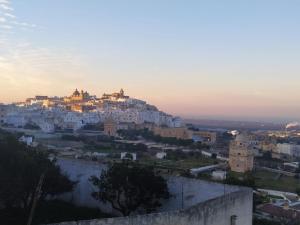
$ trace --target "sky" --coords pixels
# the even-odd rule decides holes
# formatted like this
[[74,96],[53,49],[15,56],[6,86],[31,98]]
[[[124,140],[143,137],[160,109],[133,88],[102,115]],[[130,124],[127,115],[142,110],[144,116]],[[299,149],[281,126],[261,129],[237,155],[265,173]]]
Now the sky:
[[245,120],[266,120],[270,121],[289,120],[300,120],[300,1],[296,0],[283,1],[279,0],[213,0],[209,1],[195,0],[109,0],[0,0],[0,102],[8,103],[22,100],[36,95],[63,96],[70,95],[75,88],[87,90],[92,94],[100,95],[116,91],[123,87],[127,95],[145,100],[172,114],[190,118],[203,118]]

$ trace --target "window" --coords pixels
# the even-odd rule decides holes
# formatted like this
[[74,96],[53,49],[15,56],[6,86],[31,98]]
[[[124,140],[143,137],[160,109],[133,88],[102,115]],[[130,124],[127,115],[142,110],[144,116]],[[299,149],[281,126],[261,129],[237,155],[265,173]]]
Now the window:
[[233,225],[237,225],[236,220],[237,222],[237,216],[236,215],[232,215],[231,218],[231,223],[229,224]]

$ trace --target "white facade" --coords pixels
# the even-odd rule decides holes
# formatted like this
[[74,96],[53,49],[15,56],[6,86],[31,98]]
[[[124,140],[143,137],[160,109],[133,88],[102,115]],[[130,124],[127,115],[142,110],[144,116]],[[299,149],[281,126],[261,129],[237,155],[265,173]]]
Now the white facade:
[[[135,153],[131,153],[123,152],[121,153],[121,157],[122,161],[124,159],[133,160],[131,161],[136,161],[137,159],[137,154]],[[132,157],[130,158],[126,157],[129,155]]]
[[293,157],[300,157],[300,145],[285,143],[281,144],[277,144],[276,153],[281,154],[287,155]]
[[156,153],[156,158],[161,159],[165,159],[167,157],[167,153],[165,152],[160,152]]
[[19,141],[24,143],[28,146],[31,146],[33,143],[33,137],[31,136],[21,136],[23,137],[19,138]]
[[8,114],[4,119],[4,123],[9,124],[7,125],[11,125],[15,127],[21,127],[25,126],[25,125],[27,122],[26,118],[22,115],[15,113],[11,114]]
[[151,123],[158,126],[177,127],[182,127],[182,120],[178,117],[174,117],[156,109],[156,107],[148,104],[144,101],[132,98],[122,98],[106,100],[99,100],[95,101],[97,108],[94,110],[87,112],[81,112],[67,111],[65,103],[57,101],[57,105],[50,107],[44,107],[40,104],[42,100],[32,98],[29,103],[19,104],[13,107],[14,108],[10,113],[2,114],[1,120],[6,123],[15,127],[24,127],[25,124],[29,122],[39,126],[43,132],[53,132],[56,127],[63,129],[70,129],[77,130],[88,124],[92,124],[103,123],[108,118],[112,118],[117,123],[132,123],[136,124]]

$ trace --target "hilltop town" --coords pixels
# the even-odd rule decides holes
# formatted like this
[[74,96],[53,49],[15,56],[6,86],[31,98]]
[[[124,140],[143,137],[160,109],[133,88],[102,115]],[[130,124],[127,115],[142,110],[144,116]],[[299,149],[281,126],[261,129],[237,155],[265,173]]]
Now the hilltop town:
[[64,130],[67,129],[75,131],[87,125],[95,124],[103,122],[109,118],[113,120],[120,126],[130,126],[130,124],[141,125],[139,124],[150,123],[158,126],[175,127],[182,127],[182,120],[178,117],[174,117],[158,110],[155,106],[148,104],[144,101],[126,96],[122,88],[118,93],[106,94],[99,98],[85,91],[79,91],[76,89],[72,95],[68,97],[59,97],[37,96],[33,98],[28,98],[24,102],[8,105],[4,105],[0,106],[1,112],[0,116],[2,124],[15,127],[34,126],[38,126],[43,132],[50,133],[58,129]]

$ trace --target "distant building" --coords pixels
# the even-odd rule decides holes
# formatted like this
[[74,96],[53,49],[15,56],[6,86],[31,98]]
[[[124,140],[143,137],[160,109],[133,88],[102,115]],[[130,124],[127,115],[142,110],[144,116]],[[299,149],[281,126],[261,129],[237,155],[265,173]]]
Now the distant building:
[[227,172],[226,171],[216,170],[218,171],[213,171],[212,176],[212,177],[214,180],[218,180],[221,181],[226,179]]
[[129,160],[136,161],[137,159],[137,154],[136,153],[132,153],[122,152],[121,155],[121,159],[124,160]]
[[229,165],[231,170],[235,172],[243,173],[254,170],[253,169],[254,159],[253,149],[253,145],[252,145],[248,135],[246,134],[239,134],[236,138],[235,140],[230,143],[229,158]]
[[281,155],[286,155],[284,156],[299,158],[300,156],[300,145],[287,143],[281,143],[283,144],[278,143],[277,146],[276,150],[274,152]]
[[[106,128],[105,130],[108,135],[116,135],[116,130],[141,129],[148,127],[160,126],[179,129],[171,133],[178,138],[187,138],[183,132],[187,132],[182,128],[182,122],[181,118],[170,115],[158,110],[155,106],[147,104],[147,102],[127,96],[122,89],[118,92],[110,94],[104,94],[101,99],[84,91],[79,91],[76,89],[69,97],[61,97],[55,96],[51,97],[45,96],[37,96],[28,99],[24,102],[14,104],[10,106],[0,105],[0,124],[15,127],[23,127],[28,123],[33,123],[39,126],[43,132],[51,133],[57,130],[71,130],[76,131],[82,128],[86,125],[96,125],[104,122],[111,116],[115,122],[111,123],[106,122]],[[114,126],[116,122],[117,127]]]
[[110,94],[103,94],[102,98],[100,99],[104,100],[108,100],[115,101],[125,99],[129,99],[129,96],[126,96],[123,89],[121,89],[120,92],[118,92]]
[[193,131],[192,135],[192,139],[197,142],[201,142],[209,144],[213,144],[216,143],[217,138],[217,134],[216,132],[204,131]]
[[90,96],[88,92],[84,92],[82,89],[80,93],[78,90],[79,89],[76,89],[73,94],[69,97],[65,98],[64,100],[66,103],[71,102],[79,102],[86,101],[90,100]]
[[116,136],[117,134],[117,123],[114,121],[112,117],[108,118],[104,123],[104,133],[109,136]]
[[160,152],[156,153],[156,158],[159,159],[165,159],[167,157],[167,153],[165,152]]
[[19,141],[26,144],[27,146],[31,146],[33,143],[33,137],[31,136],[27,136],[23,135],[23,136],[19,138]]
[[183,127],[178,127],[180,128],[175,127],[171,128],[167,127],[155,127],[153,130],[155,135],[158,135],[162,137],[171,137],[179,139],[187,140],[188,139],[192,139],[192,137],[191,133],[187,128]]

